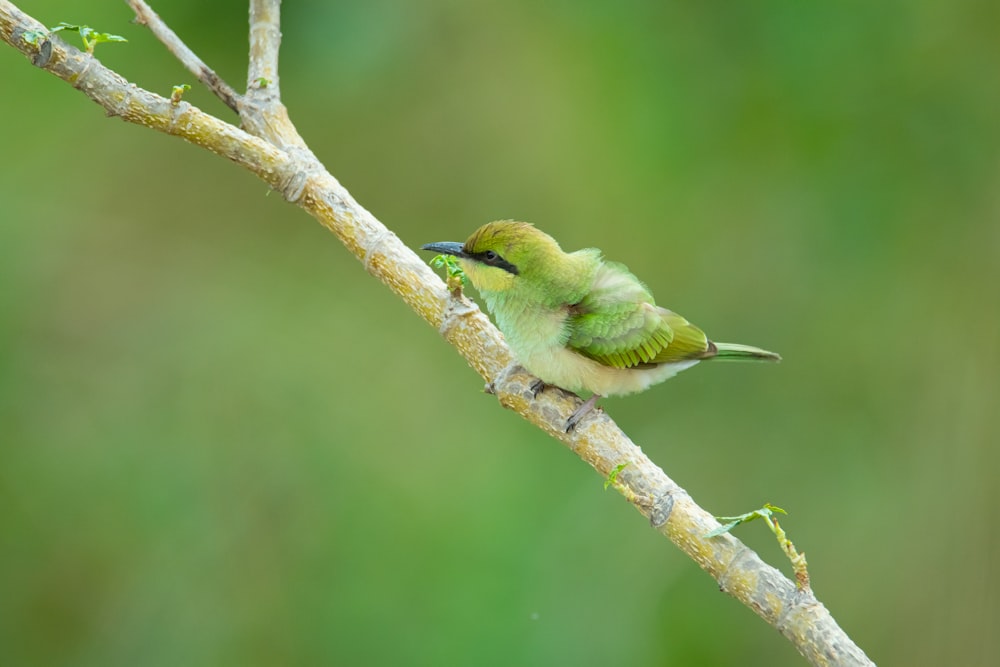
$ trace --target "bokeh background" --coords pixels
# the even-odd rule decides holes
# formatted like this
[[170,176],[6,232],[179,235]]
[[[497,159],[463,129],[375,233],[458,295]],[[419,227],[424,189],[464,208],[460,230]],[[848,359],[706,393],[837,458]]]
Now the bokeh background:
[[[984,2],[737,3],[376,0],[285,3],[281,84],[293,119],[320,158],[360,201],[410,245],[463,238],[491,218],[532,220],[571,249],[594,245],[627,264],[668,304],[720,339],[763,345],[785,355],[781,366],[706,364],[642,395],[603,403],[620,425],[708,510],[730,515],[773,502],[790,510],[783,525],[808,557],[815,590],[849,634],[880,664],[993,665],[1000,655],[997,572],[1000,289],[1000,4]],[[0,665],[800,665],[803,661],[780,635],[730,598],[564,448],[498,405],[464,361],[310,218],[233,165],[175,139],[111,119],[85,97],[3,45],[0,55]],[[192,79],[117,1],[18,3],[49,26],[67,20],[126,36],[130,43],[98,46],[97,57],[138,84],[161,93]],[[238,88],[245,82],[246,3],[175,1],[154,6],[202,57]],[[737,534],[786,573],[787,564],[763,525],[752,524]],[[229,112],[196,84],[185,98],[231,121]]]

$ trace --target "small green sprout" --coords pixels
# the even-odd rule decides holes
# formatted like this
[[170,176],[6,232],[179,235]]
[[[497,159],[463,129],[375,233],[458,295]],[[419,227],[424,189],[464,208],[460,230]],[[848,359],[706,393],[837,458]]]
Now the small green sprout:
[[628,462],[624,462],[616,466],[609,474],[607,478],[604,483],[604,490],[606,490],[615,483],[619,474],[624,468],[628,466]]
[[172,93],[170,99],[171,105],[176,106],[180,102],[182,97],[185,92],[191,89],[190,84],[180,84],[172,87]]
[[788,514],[785,510],[767,503],[762,508],[738,516],[728,517],[715,517],[722,525],[705,535],[706,538],[716,537],[729,532],[738,525],[751,521],[755,519],[762,518],[770,520],[775,512],[783,514]]
[[445,268],[446,272],[446,284],[449,290],[456,297],[460,295],[463,287],[467,284],[467,277],[461,267],[456,257],[442,254],[432,258],[429,263],[434,268]]
[[270,80],[264,77],[258,77],[254,82],[257,87],[261,89],[266,88],[271,82]]
[[97,44],[104,42],[127,42],[127,39],[121,36],[107,33],[98,32],[88,26],[72,24],[62,22],[50,29],[49,35],[61,31],[69,31],[79,33],[84,46],[88,54],[92,55]]
[[727,533],[740,524],[748,522],[758,518],[763,518],[792,564],[793,569],[798,589],[806,591],[810,590],[810,582],[805,554],[797,551],[792,543],[787,537],[785,532],[780,526],[775,516],[777,513],[787,515],[786,511],[779,507],[766,503],[763,508],[737,516],[729,517],[715,517],[724,524],[706,534],[704,538],[712,538]]

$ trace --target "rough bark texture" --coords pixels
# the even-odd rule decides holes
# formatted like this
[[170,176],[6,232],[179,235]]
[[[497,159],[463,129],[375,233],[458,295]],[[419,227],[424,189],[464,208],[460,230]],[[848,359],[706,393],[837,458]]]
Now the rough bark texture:
[[194,55],[143,1],[126,0],[140,19],[193,72],[228,105],[238,111],[244,130],[207,114],[184,101],[175,102],[133,85],[92,57],[52,36],[29,40],[32,31],[45,35],[45,27],[5,0],[0,0],[0,39],[23,53],[32,63],[74,86],[115,117],[181,138],[245,167],[331,230],[363,264],[366,270],[402,298],[416,313],[438,330],[485,380],[499,402],[558,439],[605,477],[624,463],[613,486],[661,532],[718,582],[719,588],[750,608],[788,639],[814,665],[873,665],[809,590],[802,590],[732,536],[703,537],[719,524],[659,468],[603,412],[586,419],[574,433],[563,433],[563,424],[580,400],[560,390],[547,390],[535,399],[530,385],[534,379],[514,363],[500,333],[473,303],[461,296],[454,297],[428,265],[352,197],[305,146],[280,100],[277,66],[280,1],[252,0],[250,10],[250,60],[247,93],[237,94]]

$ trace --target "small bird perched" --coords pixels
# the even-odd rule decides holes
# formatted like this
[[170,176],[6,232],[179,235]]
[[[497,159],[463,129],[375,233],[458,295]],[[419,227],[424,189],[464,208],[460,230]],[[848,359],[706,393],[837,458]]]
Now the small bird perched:
[[570,416],[565,431],[571,431],[601,396],[624,395],[642,391],[706,359],[722,359],[780,361],[780,355],[751,346],[713,342],[698,328],[678,314],[656,305],[649,289],[622,264],[603,260],[599,250],[591,248],[565,253],[554,239],[527,222],[495,221],[478,228],[464,243],[442,242],[423,245],[422,249],[455,256],[466,275],[482,296],[517,360],[541,381],[534,386],[536,395],[548,384],[576,393],[592,393],[591,397]]

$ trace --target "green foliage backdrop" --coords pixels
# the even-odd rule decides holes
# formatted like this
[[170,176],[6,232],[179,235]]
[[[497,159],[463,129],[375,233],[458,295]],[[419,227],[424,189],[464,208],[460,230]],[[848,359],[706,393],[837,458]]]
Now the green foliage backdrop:
[[[815,592],[875,662],[900,665],[987,664],[999,656],[996,507],[1000,325],[1000,11],[995,3],[918,0],[885,3],[481,2],[286,2],[281,87],[293,119],[322,160],[365,206],[410,244],[460,239],[485,220],[510,217],[531,220],[573,249],[594,244],[631,267],[663,302],[718,338],[762,345],[785,355],[781,366],[704,365],[640,396],[604,402],[624,430],[711,512],[734,515],[771,501],[791,511],[783,524],[809,557]],[[234,166],[171,138],[109,119],[85,97],[0,48],[0,567],[0,665],[799,665],[795,651],[651,530],[579,460],[482,393],[479,377],[314,222]],[[192,79],[117,1],[22,3],[45,24],[84,23],[131,40],[97,47],[97,56],[140,85],[164,93]],[[153,6],[200,55],[238,88],[245,77],[246,3],[178,1]],[[752,524],[738,533],[773,563],[788,569],[766,529]],[[184,98],[228,119],[227,110],[196,85]]]

